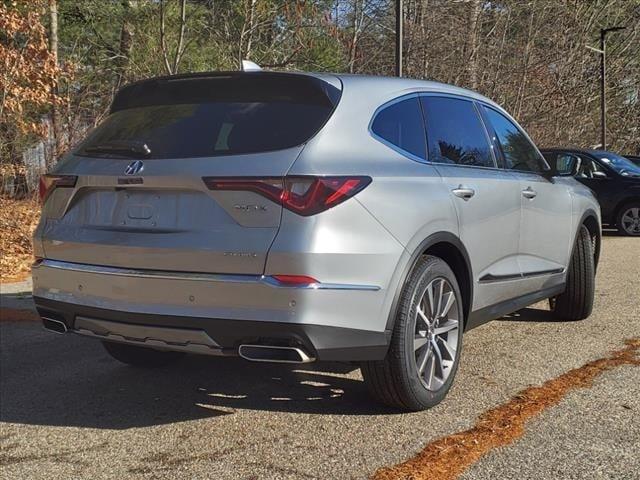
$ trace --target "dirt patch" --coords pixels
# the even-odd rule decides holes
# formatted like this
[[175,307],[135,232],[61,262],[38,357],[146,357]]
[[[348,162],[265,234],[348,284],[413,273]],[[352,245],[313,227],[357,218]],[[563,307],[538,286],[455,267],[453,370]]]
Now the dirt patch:
[[39,315],[35,311],[26,309],[0,308],[0,321],[4,322],[7,321],[17,322],[22,321],[39,321],[40,319]]
[[590,387],[594,379],[604,372],[623,365],[640,365],[637,353],[640,348],[640,338],[627,340],[625,348],[614,352],[608,357],[596,360],[548,381],[542,385],[525,389],[508,402],[484,413],[473,428],[437,440],[429,444],[415,457],[398,465],[379,469],[373,476],[373,480],[454,480],[470,466],[494,448],[505,446],[510,444],[523,435],[526,422],[546,409],[560,402],[566,394],[573,390]]
[[31,238],[33,231],[36,227],[40,217],[40,206],[38,202],[32,199],[24,200],[16,200],[0,195],[0,229],[2,233],[0,237],[0,282],[5,283],[21,281],[28,277],[30,273],[30,267],[33,261],[32,239]]

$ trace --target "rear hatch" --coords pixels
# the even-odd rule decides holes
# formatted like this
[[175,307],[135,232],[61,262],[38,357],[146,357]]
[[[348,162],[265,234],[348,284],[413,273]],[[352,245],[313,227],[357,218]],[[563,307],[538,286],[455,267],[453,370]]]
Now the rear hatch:
[[[74,152],[61,161],[45,189],[43,247],[46,258],[70,262],[128,268],[196,272],[259,274],[263,272],[267,252],[278,230],[282,208],[280,202],[251,191],[209,190],[203,178],[246,180],[264,179],[265,183],[281,182],[306,143],[331,116],[340,96],[339,84],[304,75],[255,72],[190,76],[148,80],[126,87],[116,97],[109,115]],[[65,176],[54,189],[57,176]]]

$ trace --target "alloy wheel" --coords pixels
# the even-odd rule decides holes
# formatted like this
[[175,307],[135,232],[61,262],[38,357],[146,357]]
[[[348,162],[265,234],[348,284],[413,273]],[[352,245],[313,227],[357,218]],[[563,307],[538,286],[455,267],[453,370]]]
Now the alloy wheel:
[[633,206],[625,210],[621,217],[621,225],[625,232],[631,235],[640,235],[640,207]]
[[459,316],[458,299],[452,285],[444,278],[440,277],[431,281],[420,295],[415,308],[415,320],[414,341],[415,365],[420,381],[427,390],[437,391],[444,385],[452,371],[455,363],[460,321]]

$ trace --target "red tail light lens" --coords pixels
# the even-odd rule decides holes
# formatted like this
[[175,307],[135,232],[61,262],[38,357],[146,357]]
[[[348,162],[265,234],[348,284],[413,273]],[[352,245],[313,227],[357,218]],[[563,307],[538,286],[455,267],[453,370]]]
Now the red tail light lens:
[[204,177],[203,180],[210,190],[250,191],[261,195],[302,216],[310,216],[331,208],[352,197],[371,183],[371,178],[366,176],[298,177],[291,176],[283,178],[226,178]]
[[47,198],[55,188],[64,187],[74,187],[77,180],[77,176],[67,175],[41,175],[39,182],[39,194],[40,200],[43,204]]

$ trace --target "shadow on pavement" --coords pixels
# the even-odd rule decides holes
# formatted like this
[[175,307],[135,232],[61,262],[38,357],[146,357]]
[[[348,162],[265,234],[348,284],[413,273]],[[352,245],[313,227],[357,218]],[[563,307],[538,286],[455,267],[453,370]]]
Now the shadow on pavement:
[[561,321],[554,317],[549,310],[545,310],[532,308],[525,308],[495,320],[497,321],[507,321],[530,322],[551,322],[556,323]]
[[238,358],[224,358],[189,356],[169,368],[146,370],[125,366],[109,357],[99,342],[70,335],[59,336],[42,330],[37,322],[13,322],[4,320],[0,325],[0,421],[21,424],[67,426],[112,429],[122,429],[179,422],[233,414],[238,410],[258,410],[297,413],[361,415],[395,413],[377,405],[368,395],[358,375],[343,376],[358,368],[350,364],[284,365],[251,363]]

